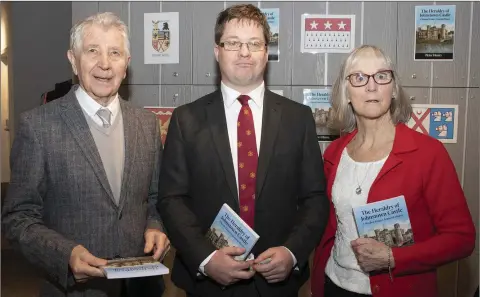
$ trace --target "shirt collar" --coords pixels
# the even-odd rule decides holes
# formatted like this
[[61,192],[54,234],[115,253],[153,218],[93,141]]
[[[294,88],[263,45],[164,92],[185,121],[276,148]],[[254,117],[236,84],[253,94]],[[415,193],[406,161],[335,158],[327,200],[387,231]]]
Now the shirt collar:
[[[222,80],[221,85],[221,90],[224,101],[225,107],[229,108],[236,102],[238,97],[242,94],[239,92],[225,85]],[[264,82],[262,82],[259,86],[247,94],[243,94],[244,95],[248,95],[256,105],[260,108],[264,107],[263,106],[265,87]]]
[[[79,103],[82,108],[89,116],[93,118],[96,114],[99,109],[104,107],[96,101],[90,96],[86,93],[84,89],[79,85],[75,92],[75,94]],[[111,111],[112,115],[112,122],[118,113],[120,109],[120,105],[118,96],[118,92],[115,97],[106,107]]]

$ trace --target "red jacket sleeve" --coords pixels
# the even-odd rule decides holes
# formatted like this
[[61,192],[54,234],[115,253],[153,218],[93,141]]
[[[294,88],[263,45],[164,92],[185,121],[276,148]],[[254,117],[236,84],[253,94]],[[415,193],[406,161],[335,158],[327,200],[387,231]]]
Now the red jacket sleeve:
[[472,253],[475,245],[475,228],[466,201],[465,197],[457,176],[454,165],[442,143],[437,141],[433,143],[428,143],[430,156],[418,161],[424,169],[423,175],[423,195],[429,212],[424,215],[430,215],[436,232],[431,238],[408,247],[392,248],[395,265],[393,272],[396,275],[402,275],[422,272],[435,269],[444,264],[466,257]]

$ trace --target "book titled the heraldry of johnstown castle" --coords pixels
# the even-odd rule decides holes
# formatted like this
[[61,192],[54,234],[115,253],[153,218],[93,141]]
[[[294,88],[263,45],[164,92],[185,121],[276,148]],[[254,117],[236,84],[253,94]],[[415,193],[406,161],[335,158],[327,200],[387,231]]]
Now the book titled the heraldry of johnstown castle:
[[158,275],[169,274],[169,269],[165,266],[158,260],[156,260],[151,256],[144,256],[146,257],[141,257],[123,258],[119,259],[109,260],[105,266],[101,267],[101,268],[107,279],[126,278],[141,277]]
[[411,246],[414,242],[413,234],[404,195],[392,198],[352,208],[359,236],[365,238],[371,238],[384,243],[388,246],[393,247]]
[[235,257],[235,259],[241,261],[241,260],[250,259],[253,257],[250,253],[253,247],[259,239],[259,235],[247,224],[240,217],[235,211],[226,204],[223,204],[206,235],[206,236],[218,250],[224,247],[231,246],[245,248],[245,253],[239,256]]

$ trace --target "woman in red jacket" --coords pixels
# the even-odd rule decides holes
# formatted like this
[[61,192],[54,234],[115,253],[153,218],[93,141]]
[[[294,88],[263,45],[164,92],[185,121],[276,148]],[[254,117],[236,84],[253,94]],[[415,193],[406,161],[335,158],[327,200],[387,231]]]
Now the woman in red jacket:
[[[353,51],[346,60],[333,87],[332,96],[333,120],[341,131],[346,134],[329,145],[324,154],[324,160],[328,195],[332,203],[329,222],[320,244],[316,249],[311,282],[313,297],[347,297],[372,295],[378,297],[437,297],[436,269],[440,266],[470,255],[474,249],[475,239],[475,229],[453,164],[443,144],[432,137],[416,132],[406,126],[412,111],[408,100],[402,90],[390,59],[377,47],[365,45]],[[392,243],[387,245],[372,238],[359,238],[352,211],[354,207],[403,195],[407,206],[414,244],[399,247]]]

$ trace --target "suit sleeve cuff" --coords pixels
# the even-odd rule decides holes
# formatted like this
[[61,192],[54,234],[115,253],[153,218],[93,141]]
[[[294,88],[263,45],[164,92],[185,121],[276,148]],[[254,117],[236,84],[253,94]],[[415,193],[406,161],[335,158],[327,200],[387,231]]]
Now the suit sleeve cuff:
[[[205,267],[216,252],[217,251],[213,251],[204,261],[202,261],[199,267],[199,271],[206,276],[208,276],[205,272]],[[198,273],[197,275],[199,275]]]
[[162,223],[162,222],[155,219],[151,219],[147,221],[147,225],[145,230],[148,229],[155,229],[159,230],[164,233],[165,233],[163,224]]
[[293,266],[295,270],[299,270],[299,268],[297,266],[297,260],[293,253],[288,248],[284,246],[285,249],[287,249],[292,257],[293,261]]

